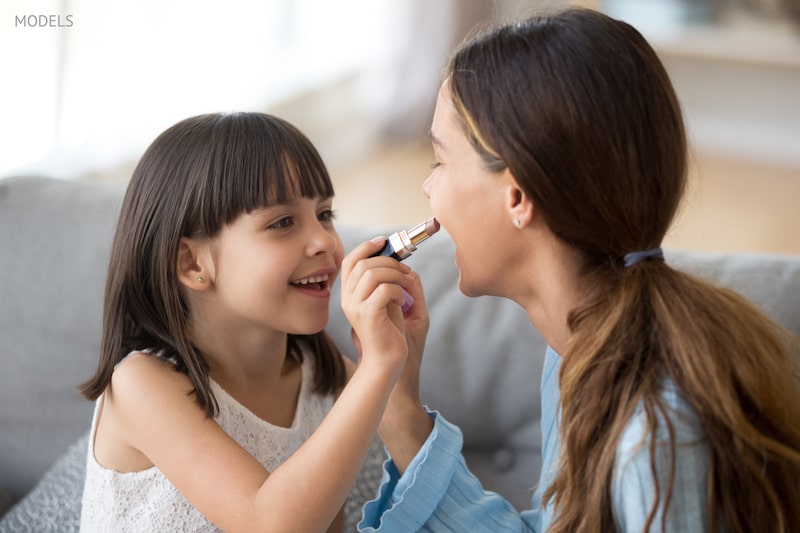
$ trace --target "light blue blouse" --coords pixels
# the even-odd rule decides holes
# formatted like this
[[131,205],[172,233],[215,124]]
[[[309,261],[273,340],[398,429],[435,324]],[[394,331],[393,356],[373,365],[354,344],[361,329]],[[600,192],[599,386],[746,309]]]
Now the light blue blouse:
[[[552,481],[559,457],[558,414],[559,393],[558,380],[560,356],[548,346],[542,377],[542,473],[529,510],[519,513],[501,495],[483,490],[478,480],[468,469],[461,453],[463,438],[460,430],[434,411],[430,413],[434,423],[433,431],[401,477],[390,458],[384,465],[383,480],[377,497],[365,505],[359,532],[406,533],[416,531],[437,532],[545,532],[554,518],[552,505],[542,506],[542,494]],[[663,392],[675,432],[675,477],[671,501],[666,513],[666,530],[685,532],[705,531],[707,522],[706,501],[706,483],[708,472],[708,450],[703,431],[694,411],[671,384]],[[650,465],[649,442],[645,433],[645,416],[641,408],[634,415],[624,431],[617,450],[612,482],[613,509],[619,532],[642,532],[653,502],[656,488]],[[656,434],[656,459],[662,496],[667,487],[671,458],[667,431],[662,422]],[[663,498],[651,531],[662,532]]]

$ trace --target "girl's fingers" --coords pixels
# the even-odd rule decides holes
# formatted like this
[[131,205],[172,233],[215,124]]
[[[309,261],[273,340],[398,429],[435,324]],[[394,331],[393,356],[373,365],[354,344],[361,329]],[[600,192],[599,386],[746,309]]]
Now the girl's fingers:
[[[414,277],[410,274],[411,268],[389,257],[372,255],[382,248],[385,239],[379,238],[360,244],[343,259],[341,275],[343,305],[350,306],[357,306],[371,297],[382,284],[395,285],[403,288],[408,287],[414,283]],[[390,300],[402,306],[404,301],[401,291],[396,291],[389,287],[388,292],[390,299],[386,299],[387,293],[381,292],[385,305]],[[351,300],[347,295],[355,297],[355,301]]]
[[372,256],[382,249],[386,241],[385,237],[376,237],[357,246],[349,253],[345,257],[342,264],[342,270],[349,272],[361,261],[367,259],[375,259],[381,261],[389,261],[394,263],[398,267],[406,272],[411,271],[409,267],[390,257],[382,256]]
[[381,250],[386,240],[382,237],[377,238],[360,244],[345,257],[342,264],[342,275],[343,279],[350,277],[351,273],[358,276],[366,269],[376,265],[382,265],[389,268],[393,268],[405,273],[411,272],[410,267],[392,258],[383,256],[377,256],[373,257],[373,255]]

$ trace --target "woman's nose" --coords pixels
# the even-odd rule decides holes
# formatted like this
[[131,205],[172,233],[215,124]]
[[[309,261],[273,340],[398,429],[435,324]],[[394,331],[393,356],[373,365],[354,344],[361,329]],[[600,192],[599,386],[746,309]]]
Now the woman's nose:
[[433,175],[430,175],[424,182],[422,186],[422,191],[426,198],[430,199],[430,191],[432,183],[433,177]]

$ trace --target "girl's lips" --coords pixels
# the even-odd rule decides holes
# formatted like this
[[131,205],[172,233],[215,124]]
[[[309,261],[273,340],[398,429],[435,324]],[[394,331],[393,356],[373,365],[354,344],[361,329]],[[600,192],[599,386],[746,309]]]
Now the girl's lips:
[[291,281],[290,284],[297,286],[311,285],[316,284],[323,283],[327,283],[329,276],[326,272],[325,274],[318,274],[314,275],[294,281]]
[[333,275],[337,270],[326,269],[321,270],[299,279],[290,281],[290,286],[304,293],[315,297],[324,298],[330,297],[331,292],[330,287],[332,285]]
[[302,284],[290,284],[290,286],[307,295],[319,298],[329,298],[331,294],[330,287],[327,280],[320,282]]

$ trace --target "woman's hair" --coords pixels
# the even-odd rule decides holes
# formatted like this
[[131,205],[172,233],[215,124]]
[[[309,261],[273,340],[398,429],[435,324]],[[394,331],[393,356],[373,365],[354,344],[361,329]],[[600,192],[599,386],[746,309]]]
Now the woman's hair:
[[[131,351],[150,349],[177,360],[176,369],[190,377],[198,404],[211,418],[219,408],[209,386],[209,364],[190,338],[190,311],[181,293],[176,271],[179,242],[182,237],[212,237],[241,214],[296,198],[332,197],[334,192],[328,172],[313,144],[296,128],[284,120],[262,113],[204,114],[183,120],[163,132],[147,149],[134,171],[124,199],[112,247],[107,276],[99,364],[95,375],[79,388],[88,399],[95,400],[109,385],[114,367]],[[304,352],[315,357],[315,390],[321,393],[334,392],[345,384],[345,369],[339,352],[323,330],[315,335],[288,335],[288,354],[301,362]]]
[[[659,247],[680,204],[687,180],[687,145],[680,108],[668,76],[652,48],[633,27],[594,11],[572,8],[495,29],[467,40],[455,53],[444,73],[466,134],[490,171],[509,169],[556,236],[580,252],[587,285],[595,287],[586,304],[571,311],[567,320],[572,334],[560,370],[562,448],[560,468],[544,497],[554,501],[556,518],[551,532],[614,531],[611,485],[616,449],[622,433],[638,406],[644,411],[650,435],[668,435],[674,453],[675,435],[663,394],[666,379],[672,380],[701,420],[709,450],[708,513],[710,530],[787,532],[800,530],[800,381],[793,355],[798,340],[736,293],[672,269],[662,261],[649,260],[625,269],[622,258],[626,253]],[[648,440],[652,475],[668,477],[650,510],[646,530],[653,526],[659,509],[668,507],[672,493],[675,466],[665,472],[655,466],[655,439]]]

